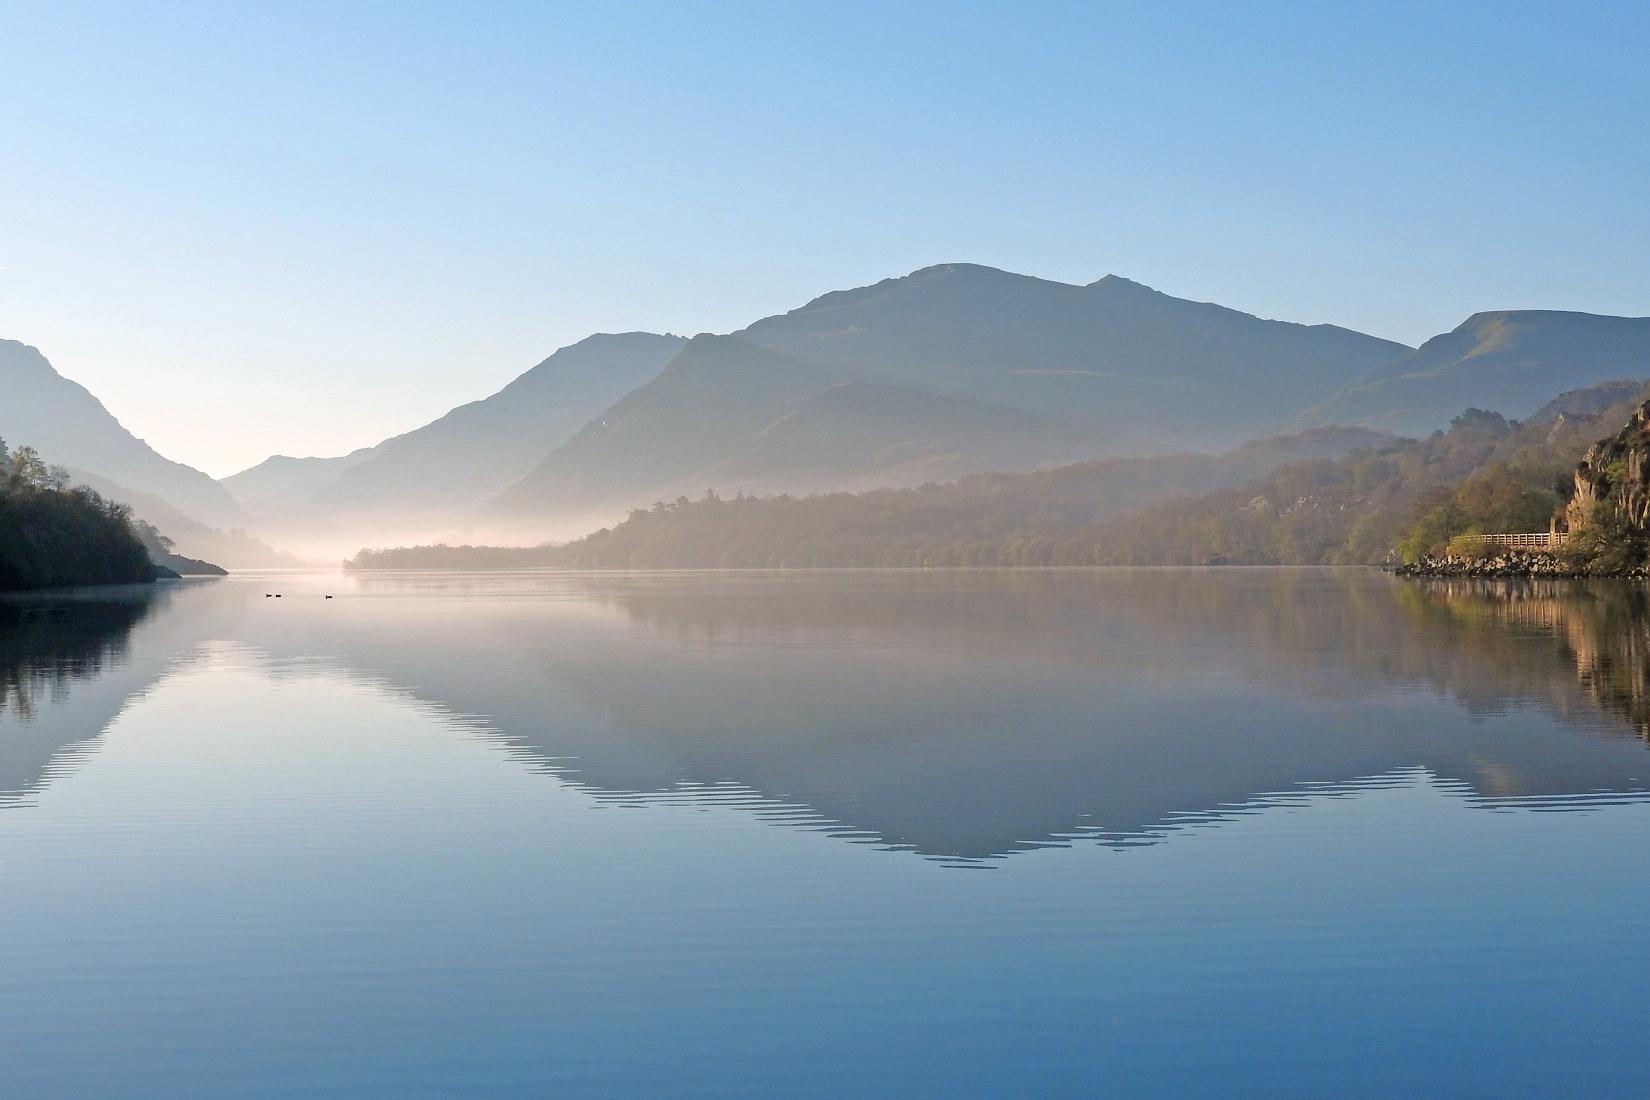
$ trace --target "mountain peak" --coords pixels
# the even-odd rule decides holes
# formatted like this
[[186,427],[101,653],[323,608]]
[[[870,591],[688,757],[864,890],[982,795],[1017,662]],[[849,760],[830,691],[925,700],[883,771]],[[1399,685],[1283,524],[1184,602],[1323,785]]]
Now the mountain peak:
[[1159,294],[1160,292],[1142,283],[1114,274],[1109,274],[1087,285],[1087,289],[1118,292],[1140,292],[1152,294]]
[[959,277],[1024,279],[1032,278],[985,265],[965,262],[953,262],[926,266],[910,273],[903,279],[912,280],[920,280],[947,277]]

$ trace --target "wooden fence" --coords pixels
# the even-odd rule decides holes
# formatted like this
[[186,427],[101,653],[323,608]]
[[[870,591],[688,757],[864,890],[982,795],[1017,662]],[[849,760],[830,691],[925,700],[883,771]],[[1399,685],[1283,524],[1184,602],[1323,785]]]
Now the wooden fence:
[[1524,550],[1546,550],[1562,545],[1568,538],[1567,532],[1536,532],[1532,533],[1487,534],[1463,537],[1469,541],[1480,542],[1484,544]]

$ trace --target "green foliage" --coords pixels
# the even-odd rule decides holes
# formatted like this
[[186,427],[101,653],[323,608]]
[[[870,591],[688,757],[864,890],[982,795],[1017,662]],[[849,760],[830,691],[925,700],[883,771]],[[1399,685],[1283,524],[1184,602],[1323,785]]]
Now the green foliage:
[[1592,504],[1578,529],[1560,550],[1562,557],[1578,572],[1601,574],[1619,574],[1643,566],[1650,557],[1650,543],[1645,533],[1618,510],[1607,502],[1600,501]]
[[84,487],[70,487],[66,470],[46,465],[32,448],[21,447],[9,454],[0,441],[0,591],[64,585],[137,582],[151,580],[153,572],[146,548],[132,528],[130,510]]
[[1448,554],[1453,557],[1479,559],[1490,557],[1495,551],[1495,546],[1486,539],[1482,531],[1470,530],[1450,538],[1447,545]]

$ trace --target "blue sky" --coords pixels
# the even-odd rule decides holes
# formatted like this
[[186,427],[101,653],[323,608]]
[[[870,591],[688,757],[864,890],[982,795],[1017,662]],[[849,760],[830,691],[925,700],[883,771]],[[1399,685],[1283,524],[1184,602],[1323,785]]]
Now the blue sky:
[[1038,4],[42,4],[0,2],[0,335],[34,344],[167,455],[223,475],[272,453],[337,453],[411,427],[497,388],[558,346],[597,330],[727,331],[826,291],[963,259],[1079,283],[1113,271],[1179,295],[1293,320],[1335,322],[1414,344],[1480,309],[1534,307],[1650,315],[1650,18],[1643,5],[1593,6]]

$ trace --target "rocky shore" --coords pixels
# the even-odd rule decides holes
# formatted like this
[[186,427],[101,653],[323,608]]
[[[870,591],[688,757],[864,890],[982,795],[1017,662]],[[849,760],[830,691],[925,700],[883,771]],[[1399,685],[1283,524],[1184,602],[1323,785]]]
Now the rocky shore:
[[1486,556],[1426,556],[1413,563],[1398,565],[1392,571],[1399,576],[1422,577],[1565,577],[1598,576],[1642,577],[1650,576],[1650,567],[1640,566],[1623,573],[1601,574],[1587,572],[1552,554],[1526,551],[1509,551]]

